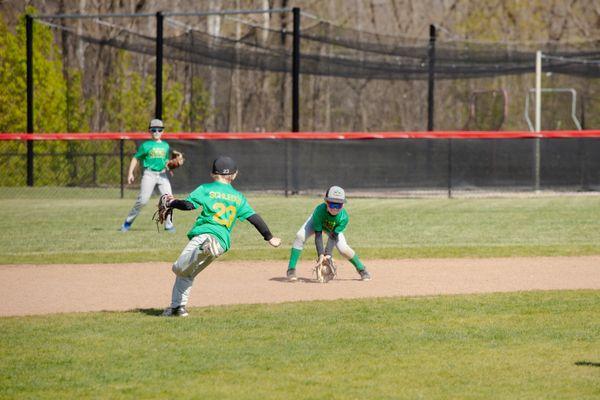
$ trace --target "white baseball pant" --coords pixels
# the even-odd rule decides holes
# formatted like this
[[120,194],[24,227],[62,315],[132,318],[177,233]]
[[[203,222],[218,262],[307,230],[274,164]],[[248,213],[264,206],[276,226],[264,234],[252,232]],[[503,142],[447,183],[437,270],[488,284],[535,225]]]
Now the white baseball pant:
[[[294,241],[292,247],[298,250],[302,250],[307,239],[315,233],[313,225],[312,216],[307,219],[307,220],[302,226],[297,233]],[[343,233],[339,233],[335,245],[338,250],[343,257],[349,260],[355,256],[355,252],[347,243],[345,237]],[[328,240],[334,240],[325,231],[323,237],[328,237]],[[326,247],[326,243],[324,243],[324,247]]]
[[188,303],[189,296],[195,277],[213,261],[218,257],[224,253],[224,251],[219,242],[215,237],[209,234],[202,234],[192,238],[185,247],[177,260],[172,266],[172,270],[176,275],[176,279],[173,287],[172,294],[171,309]]
[[[140,191],[136,201],[133,207],[126,218],[127,224],[132,224],[133,222],[139,214],[141,210],[148,202],[154,190],[155,186],[158,186],[158,189],[161,195],[166,194],[173,194],[167,172],[153,171],[149,169],[144,169],[141,181]],[[170,230],[173,226],[172,220],[170,216],[165,222],[165,228]]]

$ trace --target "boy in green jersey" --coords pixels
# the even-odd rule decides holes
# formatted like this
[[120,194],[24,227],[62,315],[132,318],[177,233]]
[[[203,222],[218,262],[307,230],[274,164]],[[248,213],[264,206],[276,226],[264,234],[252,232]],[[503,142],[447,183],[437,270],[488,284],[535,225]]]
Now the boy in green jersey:
[[169,208],[184,210],[202,209],[193,227],[187,234],[189,242],[171,268],[177,277],[173,286],[171,306],[164,311],[163,316],[187,316],[186,306],[195,277],[215,259],[226,252],[230,247],[230,234],[237,220],[248,220],[271,246],[278,247],[281,243],[281,239],[273,236],[265,222],[252,208],[248,203],[244,195],[235,189],[231,184],[237,175],[237,168],[234,160],[229,157],[222,156],[213,161],[212,174],[213,182],[201,185],[197,188],[184,200],[170,198],[167,204]]
[[[340,187],[336,186],[332,186],[327,191],[323,203],[317,206],[312,214],[302,226],[296,235],[291,251],[290,260],[288,265],[287,276],[288,280],[293,282],[297,280],[296,273],[296,265],[301,254],[306,239],[313,234],[315,234],[315,242],[317,253],[319,258],[318,262],[322,262],[325,257],[331,257],[334,244],[340,253],[354,265],[362,280],[367,281],[371,279],[370,274],[360,260],[353,249],[349,247],[343,233],[349,221],[349,216],[343,206],[346,201],[344,190]],[[323,231],[327,235],[328,241],[325,249],[323,246]]]
[[[166,166],[169,159],[169,144],[160,139],[164,131],[164,125],[162,121],[158,119],[154,119],[150,121],[149,129],[153,139],[144,142],[140,145],[129,166],[127,183],[132,184],[135,179],[134,172],[139,163],[143,170],[140,187],[140,191],[136,201],[125,220],[120,229],[123,233],[129,231],[134,221],[139,214],[141,210],[149,200],[154,190],[157,185],[161,195],[166,194],[172,194],[172,191],[168,175]],[[169,232],[176,231],[170,217],[165,222],[165,230]]]

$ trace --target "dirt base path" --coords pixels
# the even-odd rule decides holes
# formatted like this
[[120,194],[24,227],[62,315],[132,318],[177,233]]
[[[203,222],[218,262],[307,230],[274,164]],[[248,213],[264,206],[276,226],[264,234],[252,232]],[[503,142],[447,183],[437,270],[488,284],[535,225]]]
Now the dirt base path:
[[[346,262],[340,262],[338,279],[326,284],[313,282],[312,265],[306,261],[298,265],[299,282],[289,283],[284,279],[286,262],[241,262],[219,261],[211,265],[197,277],[191,294],[189,307],[249,303],[272,303],[292,301],[326,300],[348,298],[431,295],[566,289],[600,289],[600,256],[583,257],[552,257],[530,258],[384,260],[369,260],[368,265],[374,280],[362,283],[352,266]],[[0,316],[10,316],[109,310],[113,311],[154,308],[163,308],[169,305],[171,290],[174,279],[169,263],[138,263],[133,264],[57,265],[0,265]]]

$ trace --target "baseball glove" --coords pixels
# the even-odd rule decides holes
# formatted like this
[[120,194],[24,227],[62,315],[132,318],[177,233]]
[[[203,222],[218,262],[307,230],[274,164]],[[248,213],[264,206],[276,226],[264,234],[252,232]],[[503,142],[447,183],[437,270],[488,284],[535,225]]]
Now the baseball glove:
[[337,269],[335,265],[331,256],[327,255],[321,260],[323,261],[318,262],[314,269],[316,276],[317,280],[321,283],[326,283],[333,279],[337,276]]
[[170,158],[166,166],[168,170],[172,170],[178,168],[184,164],[185,160],[183,153],[173,150]]
[[169,203],[173,200],[173,196],[168,194],[163,194],[159,199],[157,209],[153,215],[152,219],[156,222],[157,228],[160,232],[159,225],[164,224],[168,217],[172,220],[173,208],[169,207]]

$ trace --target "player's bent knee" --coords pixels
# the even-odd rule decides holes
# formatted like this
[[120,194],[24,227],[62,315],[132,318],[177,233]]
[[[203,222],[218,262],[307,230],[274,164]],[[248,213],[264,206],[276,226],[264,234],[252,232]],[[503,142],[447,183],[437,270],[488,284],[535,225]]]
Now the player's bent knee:
[[192,253],[182,254],[178,259],[178,260],[173,263],[172,268],[172,272],[176,275],[180,277],[190,277],[190,272],[198,262],[198,251],[193,251]]
[[300,236],[301,235],[297,235],[294,241],[292,246],[297,249],[300,250],[302,250],[305,242],[305,238],[304,235]]
[[202,271],[203,269],[207,267],[214,258],[210,258],[209,260],[203,258],[191,264],[186,264],[178,265],[177,263],[173,264],[173,268],[172,269],[176,276],[184,278],[188,278],[192,279]]
[[183,276],[183,272],[185,271],[185,267],[183,265],[176,262],[172,265],[172,271],[175,275],[179,276]]
[[355,251],[349,247],[347,246],[338,246],[338,250],[343,257],[349,260],[353,258],[355,255]]

